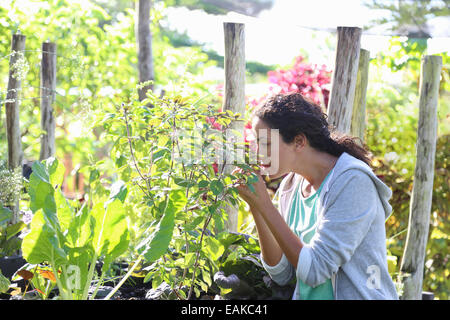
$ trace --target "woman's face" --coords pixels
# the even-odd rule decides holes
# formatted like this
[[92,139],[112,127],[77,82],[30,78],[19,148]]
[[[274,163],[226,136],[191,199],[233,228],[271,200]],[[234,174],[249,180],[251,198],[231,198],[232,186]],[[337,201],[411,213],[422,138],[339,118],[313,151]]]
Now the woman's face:
[[261,167],[261,173],[269,175],[269,179],[276,179],[291,171],[290,164],[295,155],[293,147],[293,144],[286,144],[282,139],[279,133],[278,129],[271,129],[266,123],[255,116],[252,123],[253,132],[257,140],[258,148],[258,163]]

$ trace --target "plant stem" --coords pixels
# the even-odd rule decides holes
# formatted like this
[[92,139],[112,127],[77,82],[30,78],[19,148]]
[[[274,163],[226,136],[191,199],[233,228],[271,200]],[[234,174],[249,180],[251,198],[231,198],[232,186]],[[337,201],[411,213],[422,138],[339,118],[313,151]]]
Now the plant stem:
[[95,299],[95,297],[101,285],[102,285],[105,272],[102,272],[102,273],[99,280],[97,285],[92,295],[91,296],[91,300]]
[[87,300],[89,290],[95,268],[96,263],[97,261],[97,257],[98,257],[97,253],[94,253],[93,259],[92,259],[90,267],[88,273],[84,289],[82,297],[82,300]]
[[122,279],[114,288],[104,299],[105,300],[109,300],[123,284],[129,277],[140,262],[142,260],[143,256],[142,255],[138,257],[138,258],[134,264],[129,270],[125,276]]
[[[184,233],[186,246],[185,253],[187,255],[189,251],[189,242],[187,237],[187,233],[185,230]],[[183,273],[182,279],[179,285],[179,290],[181,290],[181,288],[187,273],[187,267],[185,267]],[[186,191],[186,200],[188,197],[190,187],[188,187]],[[192,169],[189,180],[191,180],[194,172]],[[187,213],[187,202],[185,208],[185,213]],[[184,222],[184,226],[186,227],[186,219]]]
[[64,301],[65,300],[70,300],[70,296],[69,296],[64,288],[58,275],[57,270],[53,262],[52,263],[52,267],[59,290],[60,294]]
[[[196,258],[194,265],[193,276],[192,274],[191,284],[187,298],[187,300],[189,300],[191,296],[194,284],[195,278],[195,274],[198,266],[198,262],[200,254],[202,243],[204,236],[206,230],[212,217],[213,213],[210,213],[210,214],[204,224],[200,240],[199,245],[199,247],[197,251]],[[216,195],[214,203],[218,202],[217,201],[217,195]]]
[[142,190],[145,194],[154,200],[151,194],[150,193],[150,188],[151,190],[148,180],[142,174],[137,164],[136,157],[135,159],[134,151],[132,146],[129,128],[129,125],[127,115],[127,111],[128,110],[124,109],[124,117],[126,126],[127,134],[127,138],[130,150],[130,153],[135,167],[139,175],[144,181],[146,183],[147,189],[149,193],[148,193],[141,187],[139,183],[138,184],[138,185]]

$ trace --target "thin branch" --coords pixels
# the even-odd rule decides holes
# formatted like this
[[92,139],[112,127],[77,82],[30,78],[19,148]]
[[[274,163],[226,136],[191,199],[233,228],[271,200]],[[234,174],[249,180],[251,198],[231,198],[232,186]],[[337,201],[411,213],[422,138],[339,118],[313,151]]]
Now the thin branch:
[[127,138],[130,150],[130,153],[134,164],[137,171],[140,176],[145,182],[147,186],[148,193],[143,190],[145,189],[141,188],[147,196],[148,196],[152,199],[153,199],[152,195],[150,193],[150,189],[151,189],[147,179],[143,176],[137,164],[137,163],[131,141],[127,114],[127,110],[128,109],[124,108],[124,117],[126,126],[127,134]]

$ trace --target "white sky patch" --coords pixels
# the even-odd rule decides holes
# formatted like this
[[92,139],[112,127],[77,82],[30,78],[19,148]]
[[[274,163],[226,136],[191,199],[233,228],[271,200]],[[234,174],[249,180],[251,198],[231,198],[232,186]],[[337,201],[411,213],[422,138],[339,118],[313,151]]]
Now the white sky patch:
[[[362,5],[360,0],[319,0],[311,1],[277,0],[271,10],[262,11],[258,18],[254,18],[231,12],[225,16],[211,15],[199,10],[189,10],[183,7],[176,8],[172,7],[167,9],[168,25],[180,32],[186,31],[189,37],[203,43],[220,54],[224,55],[224,41],[223,22],[236,22],[245,23],[245,30],[246,60],[259,62],[271,65],[288,65],[292,63],[294,58],[301,54],[302,50],[308,53],[310,63],[325,64],[330,68],[334,67],[336,39],[336,34],[325,31],[314,31],[303,27],[317,28],[321,29],[326,28],[335,30],[337,26],[351,26],[362,27],[371,20],[386,14],[387,13],[379,10],[372,10]],[[369,35],[363,33],[361,40],[361,47],[370,51],[371,57],[375,57],[377,53],[388,49],[390,36]],[[450,38],[429,39],[429,54],[434,54],[450,50]]]

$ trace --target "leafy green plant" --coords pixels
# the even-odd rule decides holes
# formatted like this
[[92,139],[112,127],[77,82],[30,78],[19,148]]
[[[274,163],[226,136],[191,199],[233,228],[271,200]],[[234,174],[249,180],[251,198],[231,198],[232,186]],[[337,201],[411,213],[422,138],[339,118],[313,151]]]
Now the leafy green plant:
[[14,204],[15,196],[21,192],[22,184],[22,174],[20,166],[14,170],[8,169],[4,161],[0,160],[0,203],[3,203],[4,206],[10,206]]
[[86,202],[80,207],[76,202],[66,199],[60,189],[64,173],[64,166],[54,158],[50,158],[41,162],[34,162],[32,167],[33,172],[30,178],[29,191],[31,202],[31,209],[34,215],[30,225],[30,232],[23,238],[22,249],[24,258],[31,264],[39,264],[45,261],[50,266],[62,299],[87,299],[90,286],[93,279],[97,260],[103,257],[103,271],[107,271],[113,260],[124,252],[128,247],[128,226],[123,205],[127,192],[125,185],[120,180],[111,186],[109,197],[94,204],[91,209]]
[[[164,282],[169,283],[178,299],[190,299],[194,294],[198,297],[203,289],[204,293],[212,283],[212,276],[219,268],[217,262],[224,251],[224,247],[217,238],[227,231],[225,206],[238,206],[237,191],[234,187],[238,179],[249,182],[254,176],[248,177],[244,174],[232,175],[225,172],[224,167],[208,151],[214,152],[215,156],[224,155],[223,159],[228,159],[226,149],[230,150],[228,155],[235,155],[237,143],[229,141],[223,133],[231,127],[232,121],[242,121],[239,114],[234,114],[230,111],[217,113],[212,106],[202,103],[202,99],[169,94],[161,98],[148,91],[148,99],[139,102],[136,95],[130,97],[129,102],[117,106],[115,113],[109,113],[98,119],[97,124],[102,126],[107,132],[105,138],[114,142],[109,155],[116,167],[115,172],[120,179],[126,182],[129,190],[126,206],[130,208],[130,212],[139,212],[140,216],[131,216],[131,260],[144,262],[143,269],[146,273],[145,281],[151,281],[154,289]],[[221,129],[213,128],[207,120],[214,116]],[[236,162],[230,163],[248,170],[251,165]],[[195,146],[200,150],[201,154],[195,154]],[[91,166],[89,170],[96,171],[95,166]]]
[[20,232],[27,226],[22,220],[16,223],[11,223],[13,212],[8,208],[2,206],[1,201],[0,204],[0,257],[9,256],[17,253],[21,246],[21,239],[15,236]]

